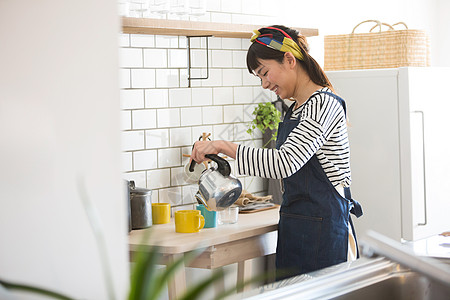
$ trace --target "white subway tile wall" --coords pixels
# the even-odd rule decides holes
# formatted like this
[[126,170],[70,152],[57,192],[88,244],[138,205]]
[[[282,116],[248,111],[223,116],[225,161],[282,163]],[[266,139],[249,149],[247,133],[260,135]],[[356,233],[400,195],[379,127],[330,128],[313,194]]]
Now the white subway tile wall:
[[188,64],[188,57],[186,49],[169,49],[168,52],[169,53],[168,58],[169,58],[168,63],[169,68],[186,68]]
[[129,172],[133,171],[132,158],[132,152],[126,152],[122,153],[122,167],[124,172]]
[[158,152],[158,167],[160,168],[173,167],[177,167],[181,166],[181,159],[182,161],[181,154],[181,150],[178,146],[177,148],[173,148],[159,149]]
[[134,88],[154,88],[155,86],[155,70],[153,69],[131,69],[131,87]]
[[249,102],[248,101],[247,99],[253,99],[253,88],[251,87],[236,87],[233,89],[234,95],[233,94],[234,102],[235,103],[240,103],[244,104]]
[[131,86],[131,82],[130,69],[123,69],[119,70],[119,87],[122,88],[130,88]]
[[182,192],[181,186],[177,186],[179,187],[174,187],[162,189],[159,190],[159,198],[160,202],[170,203],[172,207],[175,207],[184,204],[182,195],[181,190]]
[[139,151],[133,152],[133,168],[136,170],[146,170],[153,169],[157,168],[157,150],[142,150],[144,151]]
[[168,36],[156,35],[155,38],[156,44],[155,44],[157,48],[178,48],[179,45],[178,40],[179,40],[178,36]]
[[231,23],[232,19],[231,14],[227,13],[223,13],[217,12],[218,13],[213,12],[212,14],[211,12],[211,22],[224,23]]
[[223,106],[212,106],[208,107],[202,107],[203,124],[219,124],[223,123]]
[[228,49],[226,50],[237,49],[242,49],[241,46],[242,44],[241,39],[235,38],[223,38],[222,41],[222,49]]
[[130,35],[122,35],[124,34],[120,35],[119,36],[118,42],[120,47],[129,47],[130,45]]
[[132,111],[132,129],[143,129],[156,128],[156,110],[154,109],[150,109],[146,110],[136,110]]
[[168,109],[161,109],[157,110],[157,119],[158,117],[157,123],[159,128],[164,127],[176,127],[180,126],[180,109],[178,108],[172,108]]
[[155,149],[169,147],[169,129],[157,129],[153,130],[147,130],[145,134],[146,139],[145,144],[145,148],[148,149]]
[[213,50],[212,53],[212,59],[211,57],[212,63],[212,67],[219,68],[228,68],[232,67],[232,53],[231,51],[221,50]]
[[121,114],[121,121],[122,129],[125,130],[130,130],[132,129],[131,124],[131,111],[122,111]]
[[[221,140],[234,141],[234,132],[233,127],[228,124],[222,124],[218,125],[214,125],[213,128],[212,132],[213,132],[212,136],[212,140]],[[247,136],[243,139],[248,138]]]
[[[171,174],[170,179],[169,177],[172,186],[182,186],[186,184],[185,179],[184,166],[180,167],[171,169]],[[186,164],[188,164],[187,161]]]
[[185,88],[182,88],[178,89],[170,89],[169,92],[169,106],[172,107],[191,106],[191,89]]
[[222,12],[233,13],[241,13],[242,11],[242,5],[240,0],[230,0],[226,1],[222,1],[221,4],[221,10]]
[[231,105],[229,106],[224,106],[224,123],[232,123],[243,122],[244,105]]
[[[213,133],[213,126],[194,126],[196,127],[192,127],[192,132],[193,140],[195,141],[204,133]],[[191,150],[191,148],[189,148],[187,153],[190,154]]]
[[168,63],[167,60],[167,50],[165,49],[143,49],[144,63],[144,67],[147,68],[166,68]]
[[121,105],[122,109],[135,109],[144,108],[144,92],[145,91],[136,89],[130,90],[132,89],[129,89],[125,90],[121,90],[120,93]]
[[[125,179],[134,180],[138,187],[145,187],[152,190],[152,202],[169,202],[173,208],[172,212],[181,209],[192,209],[197,204],[194,196],[199,186],[185,182],[184,168],[190,159],[182,154],[190,154],[193,143],[198,140],[202,133],[211,133],[211,139],[222,139],[253,146],[262,146],[261,134],[257,134],[254,139],[246,132],[249,122],[253,119],[252,112],[257,103],[275,100],[275,96],[261,88],[259,79],[248,73],[246,65],[246,51],[250,44],[249,39],[208,37],[209,75],[207,79],[191,80],[191,88],[188,87],[188,61],[187,38],[183,36],[173,36],[134,34],[121,34],[119,38],[120,52],[120,77],[123,139],[123,167]],[[270,11],[264,16],[260,0],[209,0],[207,4],[207,13],[200,20],[209,22],[257,24],[271,24],[274,18],[270,16]],[[188,38],[191,51],[191,77],[206,77],[207,54],[206,49],[206,37]],[[239,176],[244,188],[253,193],[264,193],[267,188],[262,179],[245,176]],[[235,176],[235,160],[229,159]],[[164,18],[174,18],[169,15]]]
[[130,48],[122,48],[120,52],[121,61],[121,65],[125,67],[142,67],[143,62],[142,59],[142,49]]
[[193,141],[191,135],[191,128],[187,127],[183,127],[179,128],[174,128],[170,129],[170,147],[176,147],[192,145]]
[[213,98],[213,104],[216,105],[232,104],[233,102],[233,88],[229,87],[216,87],[218,88],[213,88],[213,93],[214,97]]
[[179,70],[177,69],[157,69],[156,72],[156,87],[159,88],[172,88],[179,87],[179,83],[180,79]]
[[202,111],[201,107],[191,107],[187,108],[182,108],[181,111],[181,126],[185,126],[202,125],[203,123],[202,115]]
[[205,106],[212,105],[212,88],[193,88],[192,91],[192,105],[195,106]]
[[154,190],[154,189],[165,188],[170,187],[170,169],[157,169],[155,170],[151,170],[147,171],[147,188]]
[[[168,107],[168,89],[148,89],[146,90],[145,91],[145,108],[150,108],[148,109],[157,108],[164,108]],[[144,92],[141,90],[124,90],[127,91],[137,91],[140,93]],[[140,102],[144,99],[141,97]],[[138,102],[137,98],[135,101]]]
[[[223,85],[226,86],[241,86],[243,81],[242,82],[242,78],[245,76],[240,69],[224,69],[222,70],[223,76]],[[245,75],[249,76],[253,76],[248,73]]]
[[130,41],[131,45],[131,47],[137,47],[142,48],[151,47],[155,47],[155,36],[153,35],[144,35],[135,34],[131,35],[124,35],[130,38],[127,39]]
[[[207,61],[207,59],[206,50],[196,49],[192,47],[191,54],[191,67],[194,68],[199,68],[206,67]],[[211,55],[211,51],[207,51],[210,53],[208,53],[209,57]]]
[[144,137],[144,131],[124,131],[122,135],[123,149],[125,151],[129,151],[140,150],[144,149],[145,140]]

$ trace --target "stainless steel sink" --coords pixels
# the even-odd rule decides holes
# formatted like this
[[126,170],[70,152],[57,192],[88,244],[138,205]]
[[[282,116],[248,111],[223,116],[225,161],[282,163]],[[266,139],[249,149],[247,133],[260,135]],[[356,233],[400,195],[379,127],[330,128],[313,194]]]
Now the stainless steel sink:
[[232,299],[250,299],[254,300],[273,299],[310,299],[369,300],[390,299],[401,300],[405,299],[412,300],[431,300],[450,299],[450,286],[442,284],[423,275],[384,258],[364,258],[352,263],[345,263],[318,271],[266,285],[255,290],[239,295]]
[[344,263],[314,272],[290,278],[263,286],[258,289],[239,295],[236,299],[250,299],[254,300],[273,299],[311,299],[368,300],[390,299],[399,300],[407,299],[412,300],[450,300],[450,267],[448,259],[440,260],[417,256],[397,243],[375,233],[369,233],[362,244],[362,254],[366,256],[353,262]]
[[373,284],[364,287],[360,287],[355,290],[346,293],[340,296],[330,298],[332,299],[347,300],[359,299],[370,300],[387,299],[404,300],[402,299],[415,300],[433,300],[450,299],[450,288],[449,288],[431,280],[415,272],[409,272],[405,272],[393,273],[385,279]]

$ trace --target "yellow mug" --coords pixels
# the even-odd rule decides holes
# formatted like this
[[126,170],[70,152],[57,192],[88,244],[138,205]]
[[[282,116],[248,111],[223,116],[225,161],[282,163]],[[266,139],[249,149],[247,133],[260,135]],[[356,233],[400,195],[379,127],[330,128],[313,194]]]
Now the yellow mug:
[[170,222],[170,204],[168,203],[152,203],[152,218],[153,224],[165,224]]
[[205,223],[205,219],[201,214],[201,210],[181,210],[175,212],[175,222],[176,232],[181,233],[193,233],[198,232],[204,227]]

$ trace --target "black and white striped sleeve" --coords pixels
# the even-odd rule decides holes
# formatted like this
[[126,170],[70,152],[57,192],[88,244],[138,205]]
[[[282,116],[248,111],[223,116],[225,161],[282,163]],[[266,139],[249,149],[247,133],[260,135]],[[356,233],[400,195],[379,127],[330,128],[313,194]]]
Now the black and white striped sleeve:
[[258,176],[258,177],[279,179],[288,177],[295,173],[315,154],[322,148],[327,141],[328,137],[334,132],[339,124],[345,116],[341,105],[336,100],[328,101],[323,101],[323,94],[316,94],[315,98],[310,99],[303,110],[299,124],[292,130],[284,144],[278,150],[274,149],[256,148],[240,145],[238,147],[236,155],[238,174],[243,175]]

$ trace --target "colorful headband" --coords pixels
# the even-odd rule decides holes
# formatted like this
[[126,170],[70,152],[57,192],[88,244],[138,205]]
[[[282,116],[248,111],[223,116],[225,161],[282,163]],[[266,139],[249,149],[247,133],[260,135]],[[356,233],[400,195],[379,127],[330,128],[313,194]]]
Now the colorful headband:
[[292,38],[284,31],[278,28],[272,27],[265,27],[258,30],[253,30],[254,34],[251,39],[251,42],[256,42],[276,50],[283,52],[291,52],[294,56],[300,60],[303,60],[303,55],[298,44],[292,40]]

